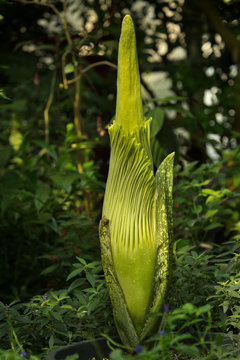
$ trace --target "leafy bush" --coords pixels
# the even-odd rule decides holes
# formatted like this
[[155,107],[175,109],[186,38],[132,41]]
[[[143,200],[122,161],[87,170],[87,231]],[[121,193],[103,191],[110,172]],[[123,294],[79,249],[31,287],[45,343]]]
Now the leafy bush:
[[68,275],[68,281],[78,276],[76,280],[72,281],[67,289],[47,292],[43,295],[34,296],[30,301],[24,303],[15,301],[7,305],[0,303],[1,315],[0,336],[2,348],[8,349],[10,344],[12,349],[17,353],[24,352],[44,355],[44,354],[55,347],[68,344],[88,338],[93,338],[102,333],[114,332],[112,321],[111,310],[108,294],[102,272],[101,263],[97,261],[87,264],[85,260],[81,258],[77,258],[79,262],[73,265],[74,270]]
[[[161,349],[162,359],[186,356],[197,356],[201,353],[202,358],[211,359],[215,351],[217,359],[234,359],[234,353],[228,354],[221,345],[221,338],[207,339],[207,332],[223,332],[231,334],[239,334],[239,310],[240,268],[239,255],[240,251],[239,222],[239,170],[240,161],[237,150],[235,152],[223,154],[223,162],[200,165],[190,163],[181,169],[178,165],[175,170],[174,201],[175,199],[174,222],[175,229],[174,256],[175,262],[173,275],[168,297],[171,311],[163,315],[160,332],[151,339],[157,344],[152,350],[147,350],[148,344],[143,344],[143,351],[135,356],[142,358],[154,359]],[[43,277],[51,279],[61,271],[60,277],[67,279],[68,287],[64,284],[63,290],[44,290],[29,301],[24,302],[14,301],[7,305],[1,304],[1,323],[0,327],[1,347],[6,350],[2,356],[14,356],[8,350],[11,345],[17,355],[24,351],[42,356],[55,347],[88,338],[96,337],[104,333],[112,336],[115,332],[110,308],[110,304],[99,259],[99,250],[96,246],[97,226],[96,220],[80,213],[75,212],[74,198],[70,201],[68,217],[62,208],[66,203],[58,203],[49,195],[48,200],[55,206],[58,241],[54,247],[54,253],[49,249],[49,257],[55,255],[63,259],[43,269]],[[47,203],[37,212],[33,196],[30,209],[35,209],[34,214],[39,217],[47,213],[49,208]],[[112,358],[117,359],[120,355],[127,359],[131,355],[124,355],[120,349],[112,352]],[[82,177],[71,183],[74,191],[81,185]],[[74,255],[72,246],[77,246],[77,263],[71,264]],[[45,221],[43,226],[47,234],[53,223]],[[82,241],[78,243],[77,232],[83,232]],[[203,345],[209,342],[208,351]],[[21,201],[16,209],[22,209]],[[59,190],[52,184],[54,191]],[[19,193],[13,192],[15,197]]]
[[[196,307],[189,303],[187,303],[167,314],[161,314],[164,318],[164,326],[159,329],[156,335],[149,339],[145,345],[136,347],[134,356],[126,354],[120,349],[113,350],[111,354],[111,360],[130,359],[149,359],[153,360],[182,359],[203,359],[207,360],[214,359],[238,359],[240,341],[236,346],[222,346],[222,336],[214,334],[209,336],[208,332],[211,330],[211,305],[205,305],[201,307]],[[148,344],[155,344],[149,349]],[[201,329],[204,323],[204,331]]]
[[[63,136],[65,136],[65,143],[57,151],[54,147],[39,141],[33,142],[26,138],[17,153],[9,146],[1,147],[0,164],[0,198],[1,210],[0,214],[1,224],[1,238],[2,250],[0,254],[0,270],[3,275],[0,280],[1,286],[1,298],[8,301],[16,297],[25,298],[39,289],[41,284],[42,289],[59,287],[65,280],[72,262],[76,255],[84,254],[85,258],[91,261],[98,250],[97,245],[97,230],[96,217],[100,215],[100,206],[104,185],[99,179],[97,172],[97,167],[92,161],[86,161],[83,165],[83,172],[79,174],[75,162],[75,155],[70,146],[74,141],[70,126]],[[33,154],[30,158],[29,153]]]
[[[239,223],[240,204],[239,189],[239,172],[240,160],[238,156],[238,148],[235,152],[224,154],[223,162],[212,164],[204,164],[197,168],[195,163],[188,164],[181,172],[179,166],[176,167],[175,202],[175,231],[176,241],[174,246],[175,262],[176,269],[173,277],[174,293],[171,298],[175,307],[188,302],[201,307],[207,302],[213,306],[213,327],[220,328],[224,331],[232,330],[239,333],[239,308],[236,301],[239,296],[239,272],[240,268],[239,257],[240,248]],[[231,316],[231,320],[226,316],[227,312]]]

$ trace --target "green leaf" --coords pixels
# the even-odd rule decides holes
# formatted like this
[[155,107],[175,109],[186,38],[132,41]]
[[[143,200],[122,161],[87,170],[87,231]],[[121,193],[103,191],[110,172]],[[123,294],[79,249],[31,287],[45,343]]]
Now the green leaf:
[[[4,98],[6,100],[10,100],[10,98],[5,95],[4,90],[0,89],[0,97]],[[0,21],[3,19],[2,15],[0,15]]]
[[162,125],[161,129],[157,134],[156,136],[151,138],[151,148],[153,161],[155,166],[158,168],[161,163],[166,157],[169,153],[175,152],[177,158],[178,150],[179,146],[177,138],[169,122],[165,121],[164,121]]
[[87,266],[87,261],[86,263],[85,259],[78,257],[76,257],[78,261],[84,265],[85,266]]
[[196,182],[193,181],[191,184],[193,187],[200,187],[208,185],[211,181],[212,180],[207,179],[209,180],[206,180],[202,182],[199,183],[196,179]]
[[53,347],[55,340],[53,335],[51,335],[49,341],[49,348],[51,349]]
[[47,144],[43,141],[39,140],[37,140],[33,142],[35,143],[35,144],[39,146],[43,149],[57,162],[58,158],[57,154],[53,147]]
[[65,357],[65,360],[75,360],[79,359],[79,358],[78,354],[71,354],[73,355],[69,355]]
[[212,209],[208,210],[205,216],[207,219],[210,218],[212,218],[218,211],[218,209]]
[[78,291],[77,291],[74,293],[77,298],[79,302],[82,306],[80,307],[85,306],[86,306],[88,302],[87,301],[86,297],[84,296],[82,292]]
[[90,303],[89,301],[88,308],[88,314],[90,315],[94,310],[98,308],[100,301],[100,299],[98,298],[94,298],[94,301],[93,299]]
[[61,308],[61,309],[65,309],[74,310],[72,306],[67,304],[66,305],[62,305]]
[[199,358],[200,354],[200,352],[198,348],[194,345],[190,345],[178,344],[176,348],[178,349],[176,350],[183,354],[190,355],[188,356]]
[[240,175],[238,174],[237,174],[233,176],[233,180],[234,184],[236,187],[240,186]]
[[150,133],[151,138],[155,137],[162,127],[164,119],[164,113],[162,109],[158,108],[153,108],[155,109],[151,109],[147,114],[146,117],[149,118],[151,117],[152,119]]
[[64,68],[64,72],[65,74],[69,74],[73,72],[74,72],[74,65],[72,63],[68,63]]
[[211,189],[202,189],[201,194],[201,195],[205,196],[212,195],[216,197],[220,196],[219,195],[219,191],[218,191]]
[[202,206],[199,204],[197,204],[196,206],[195,204],[194,211],[196,214],[200,214],[202,210]]
[[190,163],[185,166],[183,172],[182,170],[182,175],[188,177],[190,174],[194,169],[194,168],[198,163],[198,161],[194,161]]
[[67,278],[66,281],[70,281],[69,280],[76,276],[80,276],[82,274],[83,270],[83,268],[79,268],[75,270],[70,273]]
[[70,193],[72,189],[72,184],[75,180],[79,178],[79,174],[78,173],[70,172],[63,175],[57,174],[52,176],[51,178],[56,186],[59,188],[66,190],[67,193]]
[[86,277],[91,286],[94,287],[96,282],[96,281],[93,276],[92,274],[87,272],[86,275]]
[[152,138],[151,141],[151,150],[152,154],[153,162],[156,167],[160,165],[163,159],[166,157],[167,153],[166,149],[164,148],[158,140],[157,138]]
[[210,311],[212,307],[210,307],[212,306],[208,304],[197,308],[196,309],[196,316],[200,316],[202,314]]
[[41,270],[41,275],[45,275],[53,272],[58,268],[59,264],[58,263],[54,263],[56,264],[53,264],[42,271]]
[[228,309],[230,304],[228,300],[225,300],[222,304],[223,308],[223,312],[226,313]]
[[216,228],[223,227],[223,224],[216,222],[210,224],[206,227],[205,228],[206,231],[212,230]]
[[61,322],[63,322],[62,316],[57,312],[51,311],[51,315],[57,320]]
[[36,194],[34,200],[35,205],[38,211],[42,208],[47,201],[49,197],[51,190],[51,189],[48,184],[44,183],[39,181],[38,184],[37,191],[36,189]]
[[80,278],[81,279],[76,279],[75,281],[71,282],[73,283],[69,286],[68,291],[69,292],[73,291],[71,290],[78,288],[76,287],[81,287],[83,285],[84,281],[84,279]]

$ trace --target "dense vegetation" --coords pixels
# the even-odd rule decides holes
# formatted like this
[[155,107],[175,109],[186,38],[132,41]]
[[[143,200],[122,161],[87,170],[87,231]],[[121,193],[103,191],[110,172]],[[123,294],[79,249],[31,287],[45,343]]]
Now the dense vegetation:
[[[135,21],[145,114],[153,117],[151,132],[153,158],[156,168],[166,155],[174,150],[177,154],[174,181],[174,269],[168,301],[159,333],[153,336],[157,346],[150,352],[144,346],[135,350],[138,358],[145,359],[161,359],[188,357],[208,359],[238,359],[234,346],[225,349],[221,344],[221,336],[211,341],[208,349],[206,334],[210,332],[240,334],[240,195],[240,92],[239,1],[180,0],[135,2],[129,1],[42,1],[1,1],[0,5],[1,53],[0,76],[1,80],[0,103],[1,126],[0,145],[0,309],[0,358],[7,359],[33,355],[43,358],[54,347],[106,334],[112,337],[115,333],[109,301],[100,261],[98,229],[108,168],[109,146],[107,127],[115,113],[117,47],[122,16],[129,11]],[[112,353],[112,359],[131,358],[118,349]]]

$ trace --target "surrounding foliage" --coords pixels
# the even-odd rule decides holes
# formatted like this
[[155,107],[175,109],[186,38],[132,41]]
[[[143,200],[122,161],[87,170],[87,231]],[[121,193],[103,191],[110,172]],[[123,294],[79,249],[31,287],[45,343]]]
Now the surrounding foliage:
[[[240,334],[240,173],[240,169],[239,46],[239,0],[220,0],[122,1],[82,1],[66,0],[53,2],[32,0],[11,1],[1,0],[0,5],[1,71],[0,110],[1,122],[0,149],[0,358],[8,360],[27,357],[33,360],[42,359],[55,347],[103,335],[114,336],[115,332],[108,295],[101,266],[98,229],[108,168],[109,150],[107,127],[115,112],[117,47],[122,16],[131,12],[135,22],[145,115],[152,116],[151,143],[156,168],[168,152],[177,151],[174,181],[174,268],[166,305],[160,315],[161,327],[150,340],[156,345],[149,351],[149,343],[141,344],[135,349],[134,359],[239,359],[239,345],[222,346],[222,333],[232,336]],[[112,360],[133,358],[118,346],[111,354]],[[209,338],[208,333],[220,333],[216,338]]]

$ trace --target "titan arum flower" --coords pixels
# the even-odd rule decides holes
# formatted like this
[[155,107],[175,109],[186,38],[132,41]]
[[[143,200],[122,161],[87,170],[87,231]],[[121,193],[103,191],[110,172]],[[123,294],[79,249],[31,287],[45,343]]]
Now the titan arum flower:
[[114,317],[117,329],[123,343],[132,347],[140,343],[156,326],[156,317],[147,315],[161,310],[167,287],[171,265],[172,213],[172,196],[173,160],[174,154],[170,154],[162,163],[154,176],[153,166],[150,145],[150,129],[151,119],[144,119],[143,114],[135,34],[134,26],[130,15],[126,15],[123,20],[119,45],[116,114],[115,120],[109,128],[111,151],[109,171],[100,226],[100,238],[103,268],[112,304]]

